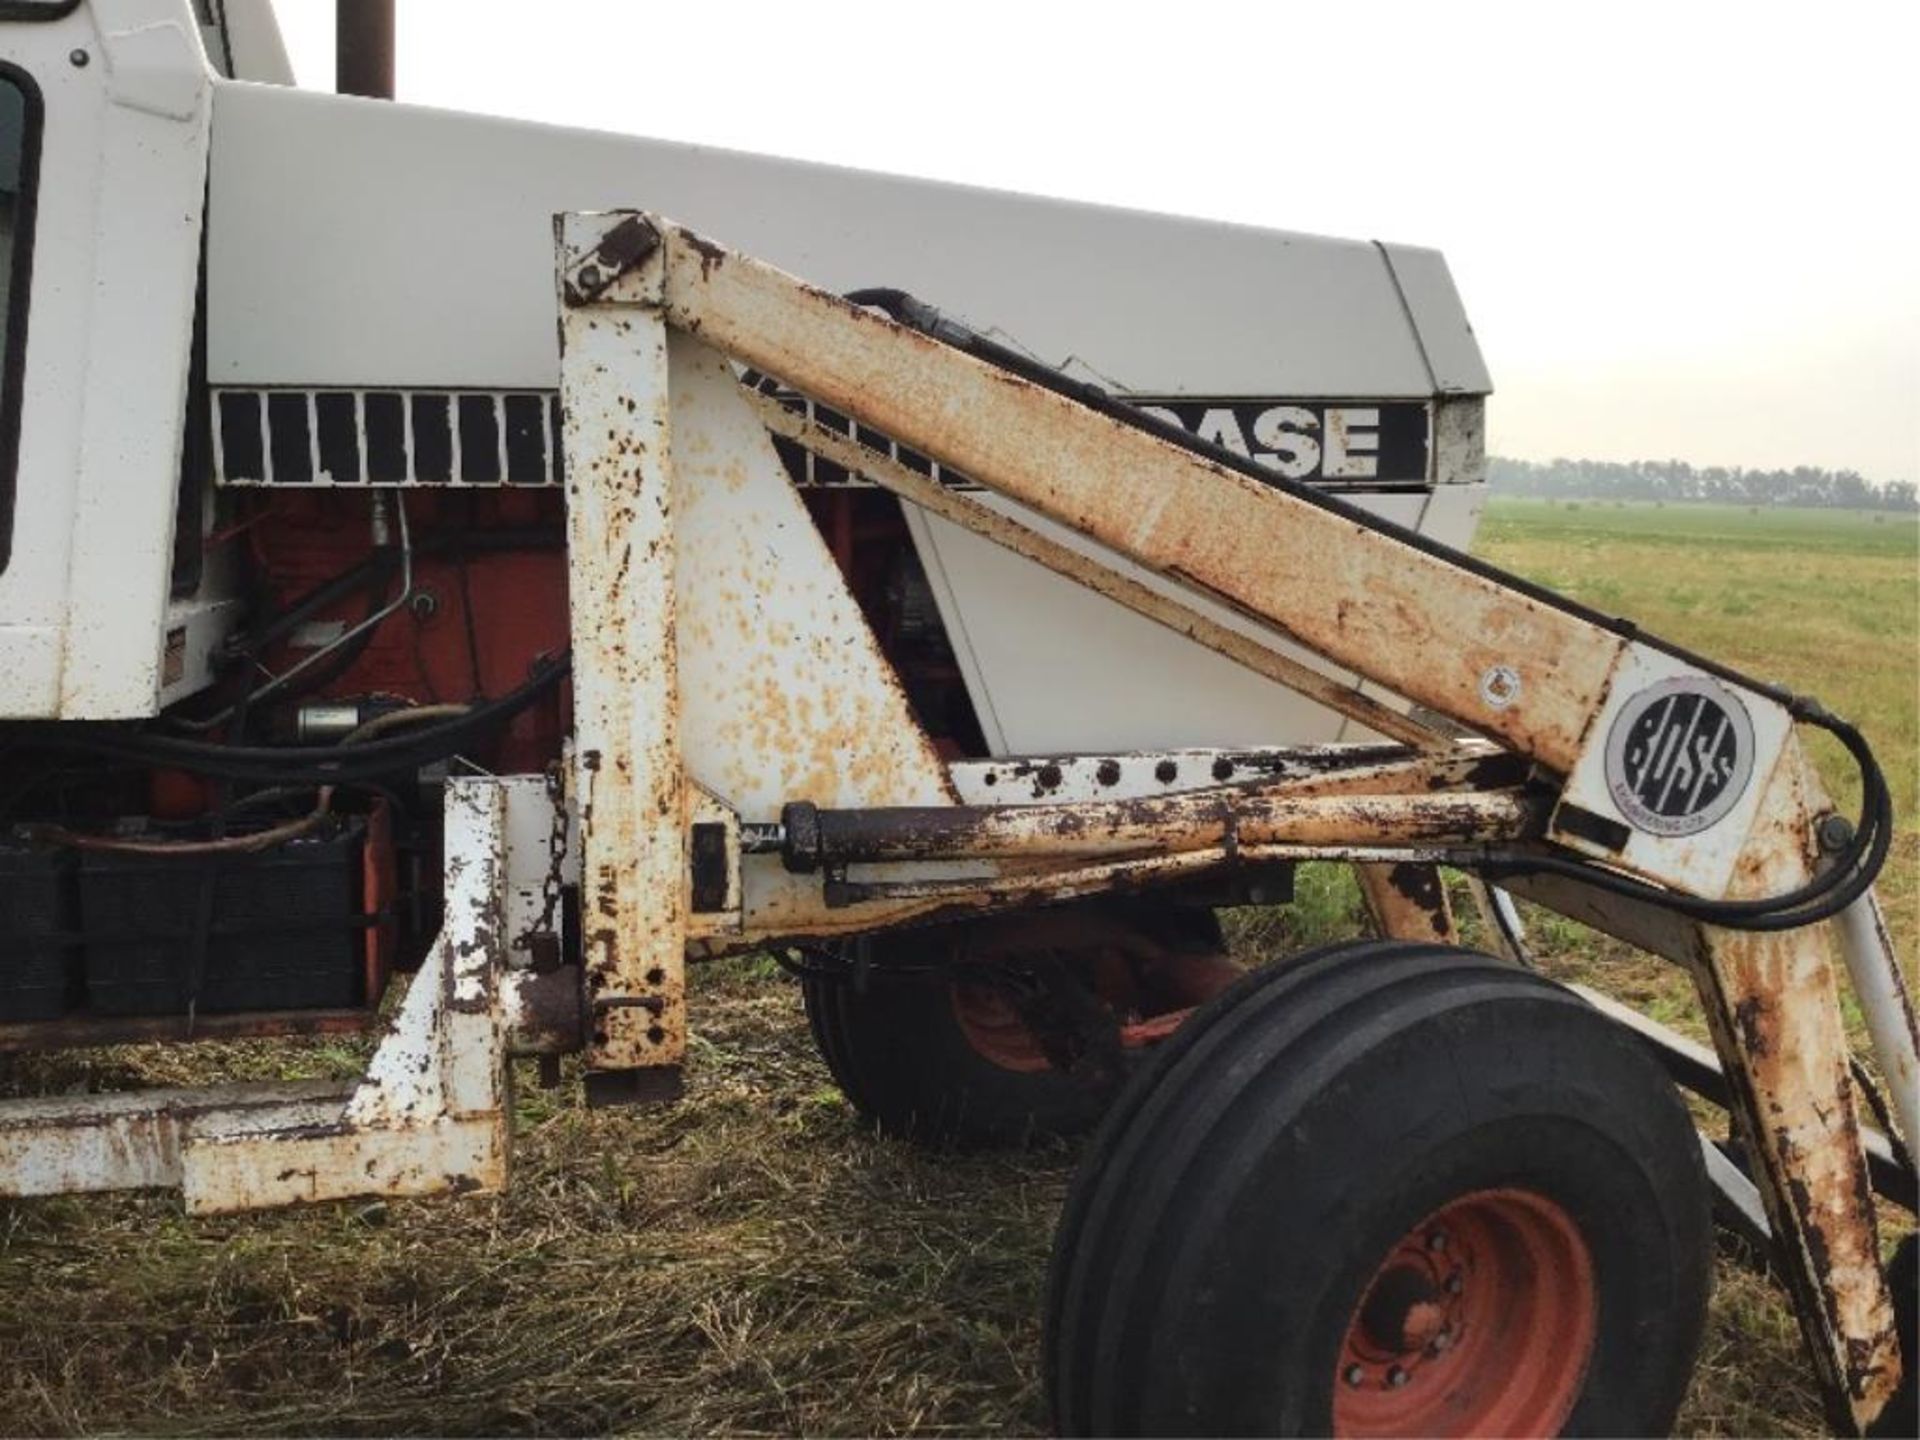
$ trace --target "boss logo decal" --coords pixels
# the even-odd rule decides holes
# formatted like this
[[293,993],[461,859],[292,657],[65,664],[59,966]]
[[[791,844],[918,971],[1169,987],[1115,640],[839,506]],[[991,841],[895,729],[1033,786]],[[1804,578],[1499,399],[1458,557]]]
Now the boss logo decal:
[[1719,683],[1695,675],[1662,681],[1636,694],[1615,718],[1608,736],[1605,769],[1609,793],[1622,814],[1638,829],[1661,836],[1689,836],[1709,828],[1730,812],[1751,779],[1755,739],[1751,719],[1740,700]]

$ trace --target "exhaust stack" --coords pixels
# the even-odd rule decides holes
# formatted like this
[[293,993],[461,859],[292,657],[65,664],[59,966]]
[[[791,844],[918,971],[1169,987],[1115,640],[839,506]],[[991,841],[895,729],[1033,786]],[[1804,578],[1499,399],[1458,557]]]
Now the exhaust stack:
[[395,92],[395,0],[336,0],[336,91],[341,94],[392,100]]

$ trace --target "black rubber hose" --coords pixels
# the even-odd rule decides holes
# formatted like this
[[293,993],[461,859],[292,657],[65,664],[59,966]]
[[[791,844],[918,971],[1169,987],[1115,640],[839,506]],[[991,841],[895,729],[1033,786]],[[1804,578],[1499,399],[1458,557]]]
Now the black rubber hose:
[[[311,694],[343,676],[362,658],[375,641],[382,626],[370,623],[385,602],[384,576],[370,572],[365,581],[365,608],[354,634],[322,659],[304,669],[269,680],[258,688],[246,693],[239,704],[256,709],[269,701],[284,702]],[[236,740],[245,738],[240,732],[236,732]],[[258,651],[246,652],[249,659]]]
[[257,656],[278,639],[315,614],[349,598],[357,591],[383,580],[400,566],[400,552],[396,547],[382,546],[349,568],[313,587],[282,610],[265,618],[258,628],[240,632],[230,648],[233,655]]
[[[307,618],[352,595],[356,589],[388,577],[400,567],[400,550],[392,545],[379,547],[355,565],[309,590],[273,616],[265,617],[258,627],[241,633],[232,648],[237,654],[256,655]],[[564,544],[564,533],[554,527],[518,527],[501,530],[434,531],[414,541],[414,554],[426,556],[556,548]]]
[[1814,723],[1834,734],[1848,750],[1860,768],[1863,789],[1861,813],[1853,839],[1836,864],[1809,883],[1778,895],[1746,900],[1702,900],[1646,884],[1589,862],[1520,853],[1493,856],[1484,867],[1489,875],[1554,874],[1578,880],[1604,892],[1653,904],[1701,922],[1745,931],[1779,931],[1793,929],[1835,916],[1867,892],[1885,862],[1893,836],[1893,806],[1884,775],[1856,728],[1821,711]]
[[371,778],[432,763],[457,753],[466,739],[499,725],[532,704],[570,672],[570,656],[542,663],[525,683],[502,697],[474,706],[458,718],[419,727],[402,735],[343,746],[295,746],[273,747],[228,745],[69,723],[26,727],[26,737],[46,748],[112,755],[213,776],[271,784],[332,783]]

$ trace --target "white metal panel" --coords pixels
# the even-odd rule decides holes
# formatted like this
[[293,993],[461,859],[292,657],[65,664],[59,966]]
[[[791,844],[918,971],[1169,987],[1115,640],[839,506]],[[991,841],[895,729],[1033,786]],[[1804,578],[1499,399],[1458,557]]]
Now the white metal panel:
[[[467,116],[379,102],[223,82],[217,86],[211,209],[211,376],[216,383],[345,383],[552,387],[557,376],[548,218],[558,210],[640,204],[829,287],[900,285],[984,326],[997,326],[1054,363],[1075,355],[1124,388],[1146,393],[1426,396],[1433,384],[1384,256],[1375,246],[1032,198],[676,144]],[[646,122],[644,87],[636,87],[636,125]]]
[[670,337],[677,614],[684,755],[689,772],[744,817],[773,818],[784,803],[801,799],[832,808],[946,804],[952,801],[944,766],[933,751],[826,546],[723,356],[676,333]]
[[1386,258],[1419,339],[1436,394],[1487,394],[1493,387],[1445,261],[1438,251],[1420,246],[1382,243],[1379,248]]
[[[1442,544],[1466,551],[1472,541],[1487,498],[1487,486],[1482,483],[1438,486],[1424,498],[1412,529]],[[1354,497],[1363,508],[1372,509],[1372,497]],[[1400,518],[1388,511],[1379,511],[1396,519]]]
[[613,277],[592,302],[575,298],[573,288],[586,260],[618,229],[617,217],[569,214],[553,221],[556,262],[566,295],[560,309],[563,374],[561,441],[566,459],[569,622],[573,640],[574,786],[582,821],[581,946],[592,1007],[587,1063],[591,1069],[618,1070],[679,1063],[685,1043],[685,953],[690,894],[676,617],[676,536],[666,327],[661,311],[663,267],[658,253]]
[[69,718],[144,715],[154,709],[160,689],[175,507],[198,276],[211,81],[191,11],[173,0],[102,0],[94,6],[110,83],[100,170],[99,246],[94,270],[70,578],[67,657],[62,676],[61,714]]
[[216,10],[225,23],[227,48],[233,78],[291,87],[295,81],[271,0],[221,0]]
[[36,201],[30,300],[25,320],[27,340],[11,556],[0,573],[0,716],[53,715],[58,703],[74,510],[74,468],[89,334],[87,316],[96,234],[101,127],[106,107],[104,82],[97,66],[76,67],[66,58],[73,49],[92,51],[98,40],[87,11],[48,24],[10,25],[0,29],[0,56],[29,72],[40,92],[46,113]]
[[4,27],[9,56],[31,73],[44,94],[46,118],[38,197],[13,557],[0,578],[0,655],[22,665],[0,676],[0,714],[100,718],[150,714],[159,695],[173,522],[199,256],[210,90],[196,22],[184,0],[98,0],[57,23]]
[[[957,526],[906,507],[910,526],[993,754],[1018,754],[1112,749],[1319,743],[1363,734],[1343,734],[1341,717],[1199,645]],[[1166,593],[1180,595],[1209,617],[1345,681],[1354,678],[1233,611],[1183,591],[997,496],[981,495],[982,502],[1074,547],[1103,555],[1109,565]],[[1364,510],[1453,542],[1469,536],[1482,487],[1451,486],[1424,493],[1355,496]]]
[[60,692],[60,673],[63,654],[61,629],[53,626],[25,626],[0,624],[0,715],[9,718],[54,716],[58,711]]

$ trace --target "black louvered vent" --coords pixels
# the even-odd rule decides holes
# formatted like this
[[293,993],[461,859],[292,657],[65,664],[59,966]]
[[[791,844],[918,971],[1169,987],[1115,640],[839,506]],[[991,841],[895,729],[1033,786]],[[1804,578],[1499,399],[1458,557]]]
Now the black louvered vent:
[[215,390],[214,451],[217,483],[234,486],[553,486],[562,481],[559,402],[554,392],[516,391],[231,389]]

